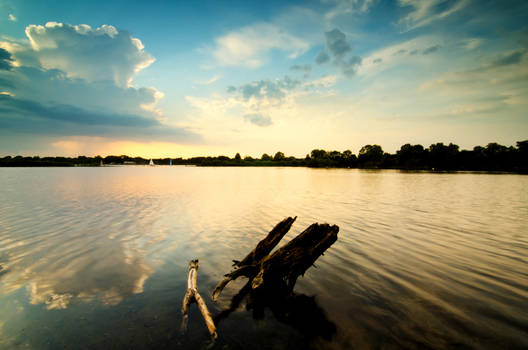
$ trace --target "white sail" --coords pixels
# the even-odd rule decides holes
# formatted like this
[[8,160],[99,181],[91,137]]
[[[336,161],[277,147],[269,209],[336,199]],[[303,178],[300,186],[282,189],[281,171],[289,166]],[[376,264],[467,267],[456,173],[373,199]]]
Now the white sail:
[[152,159],[150,159],[149,164],[150,166],[154,166],[155,164]]

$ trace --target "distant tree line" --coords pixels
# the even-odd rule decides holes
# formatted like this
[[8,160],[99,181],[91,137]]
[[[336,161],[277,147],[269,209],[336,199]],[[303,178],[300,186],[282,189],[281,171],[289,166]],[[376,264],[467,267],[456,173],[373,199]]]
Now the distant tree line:
[[[366,145],[361,148],[357,156],[348,149],[342,152],[317,149],[313,150],[303,158],[288,157],[282,152],[276,152],[273,156],[265,153],[259,158],[243,157],[238,153],[232,158],[226,156],[181,158],[160,158],[152,160],[158,165],[232,166],[299,166],[319,168],[354,168],[377,169],[393,169],[451,171],[461,170],[472,171],[495,171],[528,173],[528,140],[516,142],[516,147],[509,147],[494,143],[490,143],[485,147],[477,146],[470,150],[459,150],[459,146],[451,143],[447,145],[440,143],[433,144],[426,148],[421,145],[404,144],[395,154],[385,153],[380,145]],[[112,165],[149,165],[149,158],[122,156],[90,157],[81,156],[72,158],[68,157],[37,157],[7,156],[0,159],[0,166],[89,166]]]

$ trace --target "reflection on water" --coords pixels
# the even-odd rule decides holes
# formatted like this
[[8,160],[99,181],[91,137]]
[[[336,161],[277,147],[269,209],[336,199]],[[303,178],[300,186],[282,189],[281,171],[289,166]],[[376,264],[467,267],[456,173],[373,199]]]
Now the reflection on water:
[[230,270],[231,260],[243,257],[281,218],[298,215],[297,221],[283,241],[288,241],[314,221],[340,225],[339,239],[296,284],[300,305],[312,305],[337,330],[330,339],[308,337],[306,327],[284,322],[286,316],[266,308],[262,321],[256,322],[242,307],[220,323],[218,348],[304,348],[308,346],[327,348],[528,348],[528,177],[515,175],[406,173],[393,171],[375,171],[274,168],[113,167],[97,168],[22,168],[0,169],[0,348],[184,348],[203,347],[208,337],[197,310],[191,310],[187,337],[179,336],[178,329],[188,261],[198,257],[201,262],[198,287],[214,315],[223,310],[245,282],[229,285],[216,304],[208,296],[224,273]]

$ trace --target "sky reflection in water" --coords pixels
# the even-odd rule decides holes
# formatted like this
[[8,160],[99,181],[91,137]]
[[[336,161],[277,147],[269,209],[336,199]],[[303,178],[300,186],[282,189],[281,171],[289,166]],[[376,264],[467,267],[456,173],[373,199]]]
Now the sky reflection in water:
[[[228,287],[216,305],[208,298],[217,281],[230,270],[231,259],[240,259],[282,218],[295,215],[299,217],[282,244],[316,221],[340,225],[339,239],[295,287],[298,293],[316,296],[316,303],[339,329],[331,341],[309,339],[312,346],[344,348],[409,347],[449,348],[459,344],[471,347],[528,346],[528,291],[527,257],[528,253],[528,177],[515,175],[410,173],[379,171],[272,168],[111,167],[60,169],[0,169],[0,184],[3,189],[0,212],[0,346],[42,348],[98,346],[141,347],[200,346],[208,336],[196,309],[192,310],[188,338],[179,337],[180,305],[184,293],[187,263],[192,258],[201,258],[198,286],[214,314],[227,306],[238,285]],[[301,331],[277,322],[270,313],[261,324],[251,320],[251,315],[242,309],[221,322],[220,343],[236,349],[255,342],[270,347],[269,335],[273,333],[277,349],[285,346],[302,348],[308,341]]]

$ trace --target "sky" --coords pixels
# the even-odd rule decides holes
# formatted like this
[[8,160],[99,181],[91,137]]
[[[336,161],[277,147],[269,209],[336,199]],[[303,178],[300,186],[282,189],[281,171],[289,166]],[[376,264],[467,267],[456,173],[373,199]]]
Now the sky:
[[254,156],[280,151],[301,158],[315,148],[357,152],[365,144],[380,144],[386,152],[394,152],[404,144],[456,143],[464,150],[494,142],[509,146],[528,138],[528,1],[432,0],[215,1],[64,1],[0,0],[0,156],[19,154],[29,156],[127,155],[149,157],[188,157],[201,155]]

